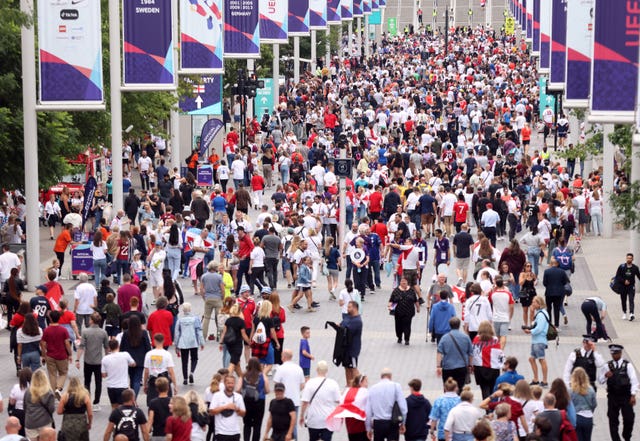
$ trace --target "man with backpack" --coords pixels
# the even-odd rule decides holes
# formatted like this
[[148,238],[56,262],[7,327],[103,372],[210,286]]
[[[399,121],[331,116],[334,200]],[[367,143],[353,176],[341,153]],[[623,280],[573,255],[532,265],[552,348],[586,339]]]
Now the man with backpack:
[[147,419],[143,411],[135,405],[135,392],[131,389],[127,389],[122,392],[121,398],[124,403],[112,411],[103,438],[104,441],[109,441],[113,433],[114,437],[120,435],[125,435],[129,441],[139,441],[141,432],[143,441],[150,441],[149,428],[147,423]]

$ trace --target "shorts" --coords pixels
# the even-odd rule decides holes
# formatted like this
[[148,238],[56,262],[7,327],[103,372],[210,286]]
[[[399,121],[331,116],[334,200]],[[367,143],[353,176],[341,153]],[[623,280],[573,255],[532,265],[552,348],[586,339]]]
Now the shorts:
[[421,214],[421,225],[424,225],[433,224],[435,220],[435,215],[431,213],[426,213],[428,214]]
[[358,358],[356,357],[350,357],[350,358],[344,361],[343,360],[343,365],[346,369],[347,368],[357,369],[358,363]]
[[108,336],[111,337],[116,337],[120,332],[120,326],[116,326],[107,324],[106,326],[105,324],[105,332],[106,330]]
[[469,268],[470,258],[471,257],[466,257],[468,258],[456,258],[454,259],[455,263],[455,269],[464,270]]
[[148,280],[151,287],[162,287],[164,283],[163,278],[162,271],[149,271],[149,276]]
[[267,365],[273,365],[275,360],[274,357],[274,349],[273,344],[269,344],[267,355],[264,357],[259,359],[262,364]]
[[504,336],[505,337],[508,335],[509,331],[509,322],[493,322],[493,326],[495,331],[496,337],[500,338],[500,337]]
[[443,219],[446,225],[447,224],[451,224],[452,222],[453,216],[451,215],[445,215],[444,214]]
[[583,225],[588,223],[588,217],[584,209],[580,209],[579,211],[578,209],[578,221],[580,225]]
[[122,404],[122,402],[121,398],[123,391],[127,388],[107,388],[107,390],[109,398],[111,404]]
[[418,284],[418,281],[417,270],[413,269],[404,269],[402,275],[405,279],[406,277],[409,286],[414,286]]
[[531,352],[530,354],[532,358],[537,359],[544,359],[545,357],[545,352],[548,346],[544,343],[535,343],[531,345]]
[[241,119],[242,118],[238,115],[234,115],[233,118],[235,123],[240,123]]
[[52,214],[48,216],[47,221],[47,225],[51,227],[55,227],[58,222],[58,217],[56,214]]
[[310,367],[305,367],[307,368],[302,368],[304,376],[307,377],[311,376],[310,375]]
[[336,279],[340,278],[339,277],[339,270],[337,269],[329,269],[328,271],[330,276]]

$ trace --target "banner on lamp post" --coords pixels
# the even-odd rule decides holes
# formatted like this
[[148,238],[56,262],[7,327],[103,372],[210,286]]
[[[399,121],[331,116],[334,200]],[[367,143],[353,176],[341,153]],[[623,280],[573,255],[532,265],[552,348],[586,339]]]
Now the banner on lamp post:
[[353,0],[341,0],[341,17],[342,21],[352,21],[353,19]]
[[260,38],[260,43],[271,44],[288,44],[288,10],[289,4],[288,0],[270,0],[260,2],[259,16]]
[[533,0],[533,14],[532,47],[532,56],[538,57],[540,54],[540,4],[541,0]]
[[363,17],[363,13],[362,4],[363,0],[353,0],[353,17],[356,18]]
[[179,106],[181,111],[191,115],[218,115],[222,114],[222,74],[214,75],[202,75],[196,81],[190,77],[183,77],[183,80],[191,86],[191,90],[186,95],[182,95],[179,100]]
[[588,101],[591,77],[591,62],[593,47],[593,19],[591,15],[594,0],[567,0],[567,16],[572,18],[567,23],[567,48],[565,94],[563,105],[569,108],[584,108],[588,107]]
[[372,0],[362,0],[362,3],[363,15],[370,15],[372,14],[371,1]]
[[377,0],[369,0],[369,2],[371,6],[371,13],[372,13],[379,10],[379,1]]
[[539,73],[545,74],[549,73],[551,50],[551,5],[553,0],[540,0],[541,9],[540,14],[540,48],[539,69]]
[[341,24],[341,15],[340,17],[341,9],[341,0],[327,0],[327,24],[332,25]]
[[526,41],[530,43],[533,37],[533,14],[534,0],[527,0],[526,7]]
[[381,9],[385,9],[387,5],[387,1],[385,0],[378,0],[380,10]]
[[327,0],[309,0],[309,26],[311,30],[326,30],[327,26]]
[[309,36],[309,0],[289,0],[288,21],[288,36]]
[[204,158],[206,153],[216,136],[224,126],[223,121],[217,118],[211,118],[213,119],[208,119],[202,128],[200,139],[199,153],[199,157]]
[[40,104],[61,110],[81,107],[104,108],[103,97],[101,14],[99,2],[82,2],[76,5],[63,5],[45,0],[38,0],[37,6],[40,85]]
[[223,73],[223,46],[222,0],[203,1],[199,0],[180,0],[180,46],[181,60],[180,71],[187,74],[192,73],[201,73],[206,74]]
[[589,120],[594,122],[611,123],[634,123],[634,118],[638,81],[638,24],[640,20],[640,10],[635,2],[616,2],[616,7],[612,6],[610,1],[595,0],[593,37],[594,36]]
[[260,58],[260,35],[259,4],[258,0],[224,0],[224,58],[243,59],[256,58]]
[[156,90],[172,90],[176,88],[176,76],[174,72],[174,53],[172,28],[173,18],[171,0],[156,0],[151,6],[147,0],[123,0],[123,32],[124,48],[123,67],[124,87],[129,89]]
[[564,90],[566,62],[566,48],[567,26],[567,13],[565,5],[566,0],[552,0],[551,52],[549,86],[550,90]]

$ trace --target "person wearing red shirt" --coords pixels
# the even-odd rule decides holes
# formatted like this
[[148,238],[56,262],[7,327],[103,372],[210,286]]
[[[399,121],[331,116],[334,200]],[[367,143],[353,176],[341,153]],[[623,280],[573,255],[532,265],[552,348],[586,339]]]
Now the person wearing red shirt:
[[462,224],[466,222],[469,207],[465,200],[463,193],[458,193],[458,200],[454,204],[453,208],[454,214],[454,224],[456,233],[460,233]]
[[262,206],[262,201],[263,193],[265,186],[265,182],[264,178],[260,175],[254,169],[250,183],[254,198],[254,202],[255,206]]
[[132,297],[137,297],[139,301],[139,304],[142,304],[142,299],[141,292],[138,286],[132,283],[131,282],[131,277],[128,273],[123,276],[123,285],[118,288],[117,295],[117,302],[123,314],[128,312],[131,310],[130,301]]
[[231,127],[229,132],[226,137],[227,142],[231,144],[232,145],[238,145],[239,141],[239,136],[234,127]]
[[160,296],[156,301],[156,311],[150,314],[148,319],[147,328],[150,335],[162,334],[164,337],[164,348],[165,350],[173,344],[171,331],[174,320],[173,314],[167,309],[168,301],[166,297]]
[[[238,298],[237,303],[241,311],[242,311],[245,324],[245,328],[250,331],[253,326],[253,318],[256,311],[256,303],[250,295],[250,286],[245,284],[240,287],[240,294]],[[247,361],[250,357],[250,347],[245,344],[244,349],[245,354],[245,358]]]
[[324,119],[325,128],[331,130],[332,132],[335,128],[337,123],[337,118],[335,114],[330,110],[329,110],[328,110],[326,114],[325,112]]
[[371,226],[371,232],[376,234],[380,237],[383,248],[386,244],[388,239],[388,229],[385,223],[378,217],[374,222],[373,226]]
[[238,241],[238,251],[234,253],[239,260],[240,260],[237,275],[237,284],[236,297],[238,297],[240,293],[240,288],[242,284],[243,277],[245,277],[248,285],[250,282],[249,266],[250,260],[250,255],[254,248],[254,245],[251,239],[242,226],[237,227]]
[[382,206],[383,198],[381,191],[381,187],[376,185],[375,190],[369,197],[369,217],[373,220],[378,219],[382,210]]
[[59,311],[51,311],[50,316],[51,323],[44,330],[40,344],[42,352],[46,361],[47,370],[51,386],[53,387],[57,398],[59,398],[64,387],[68,371],[69,364],[72,360],[72,352],[69,334],[66,328],[60,326],[59,322],[61,315]]
[[131,243],[130,236],[128,231],[121,231],[117,244],[118,249],[117,253],[116,262],[116,271],[114,275],[114,283],[120,284],[120,279],[123,274],[130,274],[130,259]]
[[63,298],[64,294],[64,290],[61,284],[56,281],[57,273],[55,270],[49,270],[47,273],[47,277],[48,281],[44,285],[47,289],[45,296],[49,302],[50,306],[52,310],[60,310],[59,302]]

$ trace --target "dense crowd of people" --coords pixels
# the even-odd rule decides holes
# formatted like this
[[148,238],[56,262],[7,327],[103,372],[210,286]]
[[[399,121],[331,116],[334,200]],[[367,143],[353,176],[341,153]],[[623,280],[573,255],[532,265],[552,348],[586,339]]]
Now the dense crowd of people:
[[[550,380],[544,352],[568,323],[567,305],[575,266],[574,254],[583,237],[602,235],[601,172],[576,170],[575,161],[564,161],[546,146],[549,132],[557,129],[561,147],[567,148],[567,117],[539,107],[536,69],[526,45],[512,37],[481,28],[454,30],[445,48],[442,35],[423,32],[383,38],[372,57],[337,57],[297,84],[287,84],[274,111],[246,121],[246,145],[240,145],[238,103],[226,105],[224,118],[228,128],[222,150],[202,159],[195,149],[186,160],[189,172],[184,176],[165,166],[162,143],[128,144],[123,159],[128,182],[123,210],[107,215],[110,187],[97,190],[87,212],[80,193],[43,201],[43,220],[49,228],[56,258],[30,302],[22,300],[21,259],[6,245],[0,258],[0,270],[18,382],[10,392],[6,440],[50,438],[54,413],[63,415],[59,439],[88,441],[94,413],[101,410],[102,382],[106,385],[111,411],[104,438],[231,441],[292,440],[306,427],[310,440],[328,441],[345,421],[350,440],[426,440],[591,440],[597,385],[607,385],[610,438],[618,440],[619,413],[623,420],[622,440],[631,440],[638,379],[632,364],[622,358],[622,345],[609,344],[612,360],[606,362],[594,343],[610,339],[602,322],[608,310],[602,297],[589,297],[579,306],[586,323],[582,346],[569,354],[563,377]],[[398,344],[411,345],[412,318],[424,308],[428,316],[427,340],[437,344],[436,373],[444,385],[441,397],[424,397],[420,378],[410,379],[408,398],[386,367],[372,385],[358,366],[363,328],[362,309],[373,293],[382,291],[384,273],[393,281],[387,307],[394,320]],[[336,328],[338,360],[345,369],[345,391],[327,375],[330,366],[312,356],[310,327],[302,326],[298,363],[283,340],[287,313],[322,311],[322,302],[336,300],[343,314]],[[66,276],[65,255],[86,233],[90,238],[94,283],[81,271],[71,307],[58,280]],[[174,355],[180,359],[183,386],[194,384],[199,353],[210,340],[220,345],[221,364],[203,374],[212,382],[202,394],[190,389],[181,396]],[[522,332],[531,335],[530,382],[517,372],[518,360],[508,350],[516,308],[521,310]],[[625,319],[634,320],[635,279],[640,273],[630,254],[615,274]],[[2,228],[3,242],[16,244],[23,235],[24,202],[16,199],[14,212]],[[332,163],[345,149],[355,172],[342,186]],[[215,186],[199,189],[195,177],[199,161],[213,165]],[[204,299],[202,320],[182,292],[190,288]],[[81,228],[66,222],[56,234],[56,225],[75,211],[87,219]],[[67,377],[71,363],[83,371],[83,379]],[[315,292],[321,277],[326,277],[326,295]],[[130,183],[133,173],[140,174],[141,191]],[[347,202],[341,219],[340,192]],[[146,412],[137,396],[146,395]]]

